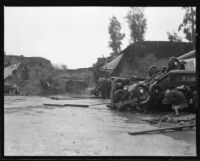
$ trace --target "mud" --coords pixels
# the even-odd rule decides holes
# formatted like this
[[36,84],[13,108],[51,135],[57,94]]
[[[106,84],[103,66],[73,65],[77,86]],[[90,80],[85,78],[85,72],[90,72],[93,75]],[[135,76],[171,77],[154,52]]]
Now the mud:
[[132,136],[128,134],[128,131],[149,130],[147,129],[158,128],[158,126],[153,126],[141,120],[140,118],[147,115],[134,112],[120,112],[111,110],[104,105],[98,105],[87,108],[75,107],[61,107],[43,106],[43,103],[57,103],[94,104],[106,102],[110,100],[90,99],[83,99],[53,100],[49,98],[40,97],[4,96],[5,107],[4,114],[5,118],[4,141],[4,150],[6,156],[38,156],[104,156],[196,156],[196,128],[192,129],[175,132],[169,132],[161,134],[153,134]]

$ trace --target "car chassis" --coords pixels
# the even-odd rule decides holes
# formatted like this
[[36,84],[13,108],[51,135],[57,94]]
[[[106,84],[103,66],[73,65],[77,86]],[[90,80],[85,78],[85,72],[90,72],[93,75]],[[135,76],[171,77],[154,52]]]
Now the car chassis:
[[152,66],[149,71],[150,78],[142,81],[131,82],[130,79],[126,78],[112,77],[111,80],[112,84],[111,89],[111,102],[110,106],[112,109],[123,110],[129,108],[133,108],[137,106],[142,107],[146,105],[150,102],[155,104],[157,103],[161,103],[163,104],[162,100],[164,99],[166,88],[173,87],[178,90],[182,91],[187,98],[188,104],[197,106],[197,101],[196,78],[196,71],[189,71],[185,70],[184,65],[187,62],[183,61],[178,60],[178,59],[174,57],[169,59],[168,65],[160,68],[155,67],[157,66]]

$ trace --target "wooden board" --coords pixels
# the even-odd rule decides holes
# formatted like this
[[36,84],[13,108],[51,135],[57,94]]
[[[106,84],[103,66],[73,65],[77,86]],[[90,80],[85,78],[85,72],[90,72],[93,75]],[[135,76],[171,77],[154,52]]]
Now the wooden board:
[[60,107],[66,106],[79,107],[89,107],[89,105],[77,104],[44,104],[42,105],[53,106],[62,106]]

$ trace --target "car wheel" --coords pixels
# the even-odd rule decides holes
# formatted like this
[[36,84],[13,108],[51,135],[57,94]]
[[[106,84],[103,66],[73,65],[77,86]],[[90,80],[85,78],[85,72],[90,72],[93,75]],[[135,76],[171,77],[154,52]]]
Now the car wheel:
[[179,60],[175,57],[171,57],[168,62],[168,64],[169,68],[173,70],[178,68],[180,65],[180,64]]
[[160,86],[156,85],[154,85],[150,86],[150,90],[149,88],[150,94],[152,99],[156,99],[160,98],[162,90]]
[[124,95],[125,95],[125,91],[121,89],[119,89],[115,91],[114,94],[115,99],[115,103],[121,102]]
[[149,92],[148,88],[144,85],[143,84],[139,84],[135,86],[133,90],[135,94],[136,97],[138,98],[139,104],[144,104],[148,102],[150,98]]

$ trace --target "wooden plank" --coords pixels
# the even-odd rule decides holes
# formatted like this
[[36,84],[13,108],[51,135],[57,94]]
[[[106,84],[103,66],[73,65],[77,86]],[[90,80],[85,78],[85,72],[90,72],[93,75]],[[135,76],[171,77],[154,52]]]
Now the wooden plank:
[[63,100],[76,99],[95,99],[97,98],[92,96],[90,97],[83,97],[85,96],[81,97],[82,96],[78,97],[57,97],[51,96],[53,97],[46,97],[54,100]]
[[89,106],[103,105],[106,105],[110,103],[100,103],[98,104],[93,104]]
[[62,104],[48,104],[44,103],[43,105],[50,106],[65,106]]
[[71,99],[99,99],[95,96],[91,96],[85,97],[87,96],[75,96],[77,97],[73,96],[75,97],[71,97]]
[[171,130],[169,131],[176,130],[180,130],[184,128],[195,127],[196,125],[197,124],[193,124],[189,125],[180,126],[170,127],[164,128],[154,129],[141,131],[135,132],[127,132],[131,135],[133,135],[146,134],[156,132],[162,132],[167,131]]
[[67,106],[80,107],[89,107],[89,105],[77,104],[65,104],[63,105]]
[[53,106],[62,106],[60,107],[66,106],[79,107],[89,107],[89,105],[77,104],[44,104],[42,105]]

